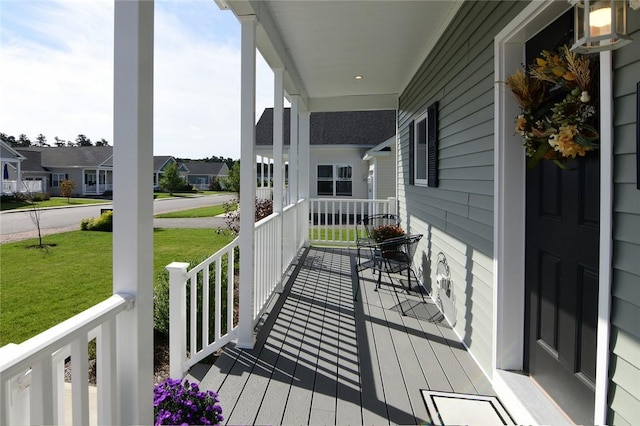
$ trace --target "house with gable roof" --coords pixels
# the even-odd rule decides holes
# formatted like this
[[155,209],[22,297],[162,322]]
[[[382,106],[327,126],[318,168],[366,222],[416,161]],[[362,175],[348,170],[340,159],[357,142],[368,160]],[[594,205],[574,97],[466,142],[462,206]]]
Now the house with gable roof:
[[[310,136],[309,193],[311,197],[323,198],[328,197],[364,199],[371,198],[383,198],[395,196],[395,145],[396,125],[395,110],[382,110],[380,111],[313,112],[310,117]],[[273,108],[266,107],[256,125],[256,155],[264,157],[271,155],[273,143]],[[284,108],[284,156],[287,160],[290,141],[290,108]]]
[[229,170],[228,165],[223,162],[211,162],[201,161],[186,160],[181,161],[180,168],[184,167],[188,172],[187,178],[189,184],[201,190],[209,189],[210,186],[216,178],[227,177]]
[[16,149],[27,158],[22,171],[23,178],[29,180],[39,180],[43,182],[43,191],[55,196],[60,194],[60,183],[65,180],[71,180],[75,182],[74,195],[91,196],[102,195],[106,191],[111,191],[113,182],[113,147],[29,147]]

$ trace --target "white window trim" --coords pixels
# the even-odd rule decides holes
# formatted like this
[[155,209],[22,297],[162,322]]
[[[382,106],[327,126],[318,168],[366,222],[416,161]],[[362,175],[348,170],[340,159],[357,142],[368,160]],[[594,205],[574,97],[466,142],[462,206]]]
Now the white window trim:
[[[64,173],[52,173],[51,184],[52,187],[59,187],[60,182],[66,180],[66,174]],[[56,176],[58,177],[57,184],[56,183]],[[62,178],[59,177],[61,176]]]
[[[343,163],[326,163],[322,164],[316,164],[316,195],[319,197],[338,197],[336,189],[336,183],[339,181],[350,181],[352,185],[351,188],[351,195],[340,195],[340,197],[349,197],[353,196],[353,189],[354,181],[353,176],[354,168],[353,164]],[[322,166],[332,166],[332,176],[331,180],[332,184],[332,195],[325,195],[327,194],[320,195],[318,192],[318,182],[327,182],[330,180],[327,178],[322,178],[322,179],[318,177],[318,168]],[[338,169],[342,167],[347,167],[351,168],[351,175],[350,179],[340,179],[338,176]]]
[[[515,414],[517,422],[533,424],[555,424],[568,421],[553,402],[527,377],[509,371],[523,369],[524,321],[524,274],[525,162],[519,138],[513,131],[513,113],[518,107],[501,82],[524,61],[524,45],[527,39],[551,22],[569,7],[565,2],[543,1],[531,3],[495,37],[495,74],[497,83],[495,88],[494,213],[494,279],[493,316],[494,330],[492,383],[498,395]],[[595,424],[605,424],[608,406],[607,396],[609,349],[612,240],[612,100],[612,69],[611,52],[601,52],[600,57],[601,91],[601,139],[600,156],[601,160],[599,309],[594,420]]]
[[[429,156],[428,141],[429,137],[428,132],[428,111],[424,111],[415,121],[413,130],[414,132],[414,151],[413,149],[414,157],[414,185],[419,186],[428,186],[428,178],[429,174],[428,165],[428,154]],[[424,121],[425,129],[425,138],[424,143],[425,151],[424,162],[425,178],[418,178],[418,166],[420,157],[418,154],[418,144],[419,138],[418,127],[420,122]]]

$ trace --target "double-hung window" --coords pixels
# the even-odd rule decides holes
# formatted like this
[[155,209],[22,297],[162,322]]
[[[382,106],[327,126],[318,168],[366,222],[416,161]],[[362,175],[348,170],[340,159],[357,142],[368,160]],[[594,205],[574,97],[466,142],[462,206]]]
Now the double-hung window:
[[438,187],[438,137],[437,133],[438,119],[438,105],[437,102],[429,106],[426,111],[415,120],[409,124],[409,163],[410,167],[409,174],[409,180],[411,185],[416,185],[434,187]]
[[428,185],[427,165],[428,161],[427,130],[427,121],[428,113],[426,112],[415,121],[415,154],[414,158],[415,182],[416,185]]
[[352,165],[317,165],[317,196],[352,196]]
[[63,173],[52,173],[52,177],[51,186],[54,187],[59,187],[61,182],[65,180],[67,175]]

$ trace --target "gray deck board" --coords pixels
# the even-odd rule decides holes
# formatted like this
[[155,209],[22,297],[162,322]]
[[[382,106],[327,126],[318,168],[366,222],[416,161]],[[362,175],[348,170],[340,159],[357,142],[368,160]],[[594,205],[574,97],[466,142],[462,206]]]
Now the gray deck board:
[[[430,421],[420,389],[489,395],[495,394],[488,381],[429,297],[425,303],[416,291],[406,292],[400,287],[382,286],[379,291],[374,291],[376,277],[369,271],[355,272],[354,252],[343,248],[311,248],[303,255],[280,296],[259,328],[253,350],[240,350],[232,344],[225,347],[215,364],[204,374],[202,364],[195,368],[202,389],[218,391],[227,424],[320,424],[324,425],[385,424],[419,424]],[[353,291],[359,283],[360,291],[357,301],[353,301]],[[394,276],[392,280],[398,284],[400,277]],[[383,283],[390,281],[388,276],[383,276]]]

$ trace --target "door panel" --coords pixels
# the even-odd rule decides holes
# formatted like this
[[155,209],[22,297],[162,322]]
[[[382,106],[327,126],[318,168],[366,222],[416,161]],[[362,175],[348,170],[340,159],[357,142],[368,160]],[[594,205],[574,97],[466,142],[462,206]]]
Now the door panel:
[[[537,168],[526,171],[525,310],[527,317],[525,359],[529,374],[558,404],[576,423],[593,424],[596,354],[596,338],[598,291],[600,162],[597,151],[567,163],[570,170],[561,170],[551,162],[541,161]],[[531,63],[542,50],[556,50],[559,46],[570,43],[573,23],[572,13],[567,13],[527,42],[527,63]]]

